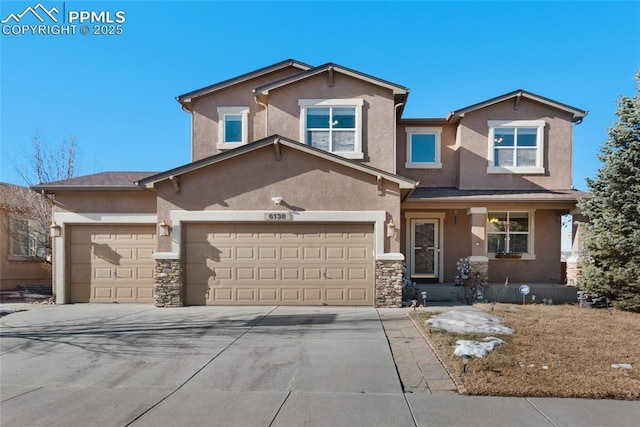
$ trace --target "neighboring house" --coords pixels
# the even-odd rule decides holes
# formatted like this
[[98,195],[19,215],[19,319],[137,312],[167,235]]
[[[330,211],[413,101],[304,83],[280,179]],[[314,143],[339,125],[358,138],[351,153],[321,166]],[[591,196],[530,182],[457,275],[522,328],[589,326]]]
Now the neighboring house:
[[572,189],[572,129],[587,115],[585,111],[520,89],[452,112],[441,118],[402,118],[409,91],[406,87],[332,63],[314,67],[290,59],[177,97],[177,101],[192,116],[191,163],[160,173],[104,173],[35,187],[55,195],[54,219],[63,232],[54,245],[55,283],[59,303],[88,301],[153,302],[160,306],[215,304],[292,304],[396,306],[400,304],[403,261],[412,280],[425,283],[453,283],[458,259],[469,256],[474,269],[486,273],[491,281],[559,282],[561,275],[561,217],[573,210],[580,193]]
[[[29,206],[28,201],[41,197],[27,188],[5,183],[0,183],[0,291],[13,290],[22,285],[50,285],[52,281],[50,265],[45,262],[46,254],[46,230],[37,215],[33,215],[33,206]],[[48,205],[43,199],[35,203],[40,207]]]

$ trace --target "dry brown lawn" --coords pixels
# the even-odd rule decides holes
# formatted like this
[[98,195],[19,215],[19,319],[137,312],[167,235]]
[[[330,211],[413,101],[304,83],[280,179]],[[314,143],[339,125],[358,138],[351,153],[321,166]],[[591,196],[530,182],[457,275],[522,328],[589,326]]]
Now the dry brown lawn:
[[[568,305],[554,306],[537,305],[479,304],[477,308],[502,318],[505,325],[515,330],[514,335],[499,335],[507,344],[498,347],[485,358],[471,360],[464,374],[461,359],[453,354],[453,347],[458,339],[480,339],[486,336],[481,334],[456,334],[423,327],[425,334],[449,369],[455,372],[471,395],[603,398],[633,400],[640,400],[640,315],[616,310],[586,309]],[[424,325],[425,320],[436,313],[411,312],[418,324]],[[631,363],[634,369],[615,369],[610,366],[619,363]]]

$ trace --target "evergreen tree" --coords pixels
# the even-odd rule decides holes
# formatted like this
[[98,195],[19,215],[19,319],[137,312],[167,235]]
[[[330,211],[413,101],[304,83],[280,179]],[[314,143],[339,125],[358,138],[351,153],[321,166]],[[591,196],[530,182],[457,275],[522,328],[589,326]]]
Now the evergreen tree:
[[588,218],[587,231],[584,243],[586,258],[584,265],[584,278],[579,285],[585,290],[609,298],[615,306],[624,310],[640,312],[640,71],[635,77],[638,82],[638,92],[635,97],[622,96],[618,101],[617,115],[618,119],[608,131],[609,138],[601,149],[598,157],[604,165],[598,170],[596,180],[587,179],[590,195],[579,203],[579,207]]

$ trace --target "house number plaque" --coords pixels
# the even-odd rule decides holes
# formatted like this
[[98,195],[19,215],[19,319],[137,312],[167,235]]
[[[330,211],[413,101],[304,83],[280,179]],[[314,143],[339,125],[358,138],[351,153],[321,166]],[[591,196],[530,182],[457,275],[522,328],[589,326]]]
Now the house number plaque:
[[267,221],[290,221],[292,218],[291,212],[270,212],[264,214],[264,220]]

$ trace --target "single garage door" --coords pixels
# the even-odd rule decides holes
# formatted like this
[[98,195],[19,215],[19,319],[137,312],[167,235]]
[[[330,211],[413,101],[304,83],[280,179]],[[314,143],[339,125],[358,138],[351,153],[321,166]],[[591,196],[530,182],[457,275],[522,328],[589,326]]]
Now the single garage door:
[[185,233],[186,255],[186,303],[192,305],[223,305],[227,304],[268,305],[373,305],[374,293],[373,224],[327,224],[217,223],[213,224],[187,224]]
[[155,262],[151,257],[156,247],[155,225],[102,225],[100,226],[72,226],[70,236],[71,254],[70,291],[71,302],[84,302],[153,303],[154,276]]

